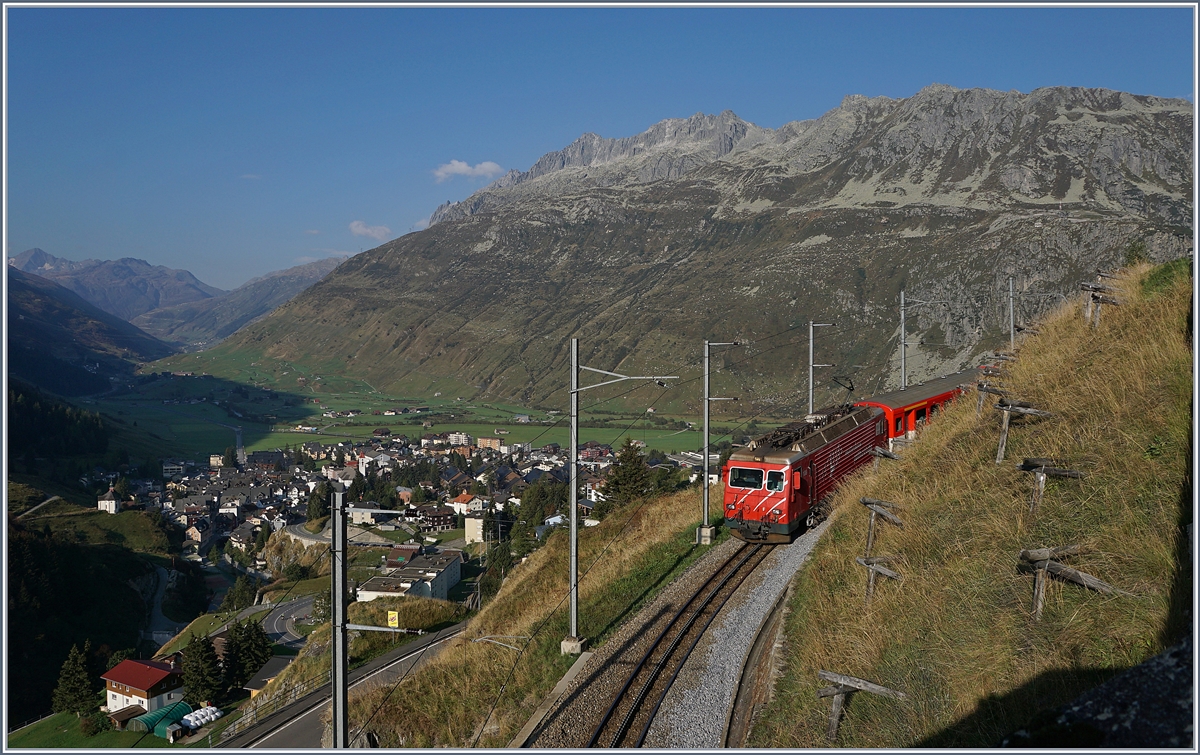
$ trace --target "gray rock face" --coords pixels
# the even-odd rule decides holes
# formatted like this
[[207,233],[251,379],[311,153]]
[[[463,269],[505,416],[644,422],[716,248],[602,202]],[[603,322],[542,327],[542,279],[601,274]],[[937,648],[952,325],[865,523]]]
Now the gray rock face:
[[774,131],[755,126],[726,111],[719,115],[666,120],[635,136],[611,140],[587,133],[565,149],[542,156],[526,173],[513,171],[462,202],[439,206],[431,223],[457,219],[527,199],[557,197],[595,187],[629,186],[685,176],[720,161],[741,168],[773,169],[776,173],[806,179],[805,193],[814,206],[845,207],[890,206],[921,203],[991,210],[1022,202],[1083,204],[1098,209],[1116,209],[1181,227],[1190,223],[1192,105],[1188,102],[1105,90],[1061,87],[1039,89],[1027,94],[981,89],[960,90],[936,83],[905,99],[851,95],[840,106],[815,120],[789,123]]
[[[608,140],[593,133],[585,134],[562,150],[544,155],[527,172],[511,171],[462,203],[448,203],[438,208],[431,218],[431,224],[468,216],[507,199],[502,191],[571,169],[580,169],[578,179],[590,186],[612,186],[676,178],[731,153],[737,147],[761,142],[773,132],[748,123],[727,110],[716,116],[698,113],[686,119],[668,119],[635,136]],[[570,184],[552,184],[568,190]]]
[[1000,746],[1023,748],[1091,747],[1110,748],[1194,748],[1196,740],[1193,728],[1194,691],[1193,686],[1193,639],[1190,632],[1179,644],[1110,680],[1059,709],[1037,717],[1030,725],[1005,739]]

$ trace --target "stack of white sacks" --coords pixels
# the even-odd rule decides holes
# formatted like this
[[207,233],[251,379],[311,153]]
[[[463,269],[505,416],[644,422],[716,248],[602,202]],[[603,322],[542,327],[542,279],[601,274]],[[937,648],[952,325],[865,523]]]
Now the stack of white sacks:
[[190,729],[195,730],[200,728],[218,718],[223,717],[223,712],[218,708],[211,706],[207,706],[184,716],[180,721]]

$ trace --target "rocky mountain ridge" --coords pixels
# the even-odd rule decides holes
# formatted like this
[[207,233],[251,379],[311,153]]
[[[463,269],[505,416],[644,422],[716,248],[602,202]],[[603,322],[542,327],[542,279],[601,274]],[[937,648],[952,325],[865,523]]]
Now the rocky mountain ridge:
[[1122,210],[1179,226],[1190,224],[1191,160],[1180,148],[1190,141],[1191,104],[1185,101],[1096,89],[1057,87],[1038,89],[1029,94],[981,89],[961,90],[935,83],[907,99],[847,95],[841,106],[813,120],[791,122],[774,131],[747,123],[728,110],[720,115],[663,121],[635,137],[608,140],[588,133],[564,150],[545,155],[527,172],[512,171],[462,202],[440,206],[430,223],[455,219],[527,198],[559,196],[590,188],[677,178],[718,162],[745,170],[770,170],[776,180],[808,174],[822,180],[809,200],[816,206],[843,208],[927,204],[991,210],[1023,203],[1087,203],[1095,209]]

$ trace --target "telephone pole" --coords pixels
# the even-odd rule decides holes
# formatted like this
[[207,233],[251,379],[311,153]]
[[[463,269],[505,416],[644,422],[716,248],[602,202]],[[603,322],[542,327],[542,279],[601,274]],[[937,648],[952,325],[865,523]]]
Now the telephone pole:
[[334,504],[332,514],[332,584],[333,680],[332,704],[333,748],[338,749],[348,748],[348,674],[347,593],[346,586],[348,542],[344,493],[340,488],[334,494]]

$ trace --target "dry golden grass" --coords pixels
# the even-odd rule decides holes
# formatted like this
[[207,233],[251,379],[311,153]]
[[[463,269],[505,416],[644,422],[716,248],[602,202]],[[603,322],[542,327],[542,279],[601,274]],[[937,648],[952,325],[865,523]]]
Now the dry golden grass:
[[[409,628],[435,631],[460,621],[468,614],[463,607],[455,603],[439,600],[398,597],[384,597],[369,602],[353,603],[349,606],[348,617],[351,623],[386,626],[388,610],[397,611],[400,625]],[[329,624],[323,624],[313,632],[295,660],[273,679],[259,696],[255,697],[251,705],[265,705],[276,696],[301,683],[318,676],[327,677],[331,667],[331,630]],[[393,635],[389,633],[353,631],[349,645],[349,658],[352,666],[388,651],[394,644],[411,642],[417,635]]]
[[[851,479],[839,492],[832,525],[798,579],[788,622],[788,667],[773,703],[753,732],[752,746],[824,747],[830,701],[816,698],[819,668],[854,675],[909,693],[910,701],[900,702],[863,693],[854,695],[839,729],[839,747],[993,746],[1040,711],[1058,706],[1115,673],[1153,655],[1174,639],[1166,629],[1179,598],[1176,557],[1182,512],[1181,502],[1191,426],[1192,358],[1183,334],[1192,281],[1185,271],[1161,293],[1147,297],[1140,282],[1150,269],[1142,266],[1117,283],[1122,307],[1105,307],[1099,329],[1085,327],[1076,301],[1042,322],[1041,334],[1024,341],[1002,384],[1013,396],[1055,413],[1052,419],[1013,419],[1005,463],[995,464],[1001,413],[989,408],[977,419],[975,394],[968,395],[923,431],[920,442],[903,452],[905,458]],[[1043,620],[1032,620],[1032,575],[1018,566],[1020,549],[1081,543],[1090,550],[1067,562],[1136,596],[1105,596],[1053,578],[1048,585]],[[864,605],[866,574],[853,558],[863,555],[869,512],[856,501],[864,495],[904,505],[902,530],[880,521],[872,555],[900,555],[901,582],[880,579],[869,610]],[[1037,514],[1029,514],[1033,477],[1014,468],[1023,457],[1052,457],[1087,474],[1083,480],[1050,480]]]
[[[469,746],[476,741],[483,747],[505,746],[576,658],[560,655],[559,644],[567,632],[567,533],[559,530],[546,545],[510,574],[499,594],[474,617],[467,631],[419,673],[394,689],[378,689],[351,699],[351,733],[364,726],[379,735],[381,747]],[[699,494],[693,490],[649,502],[635,512],[619,510],[600,525],[580,530],[579,545],[580,590],[579,610],[580,634],[603,641],[625,617],[703,550],[691,545],[699,514]],[[534,637],[523,653],[491,643],[469,641],[486,636]],[[525,640],[501,640],[521,648]]]

